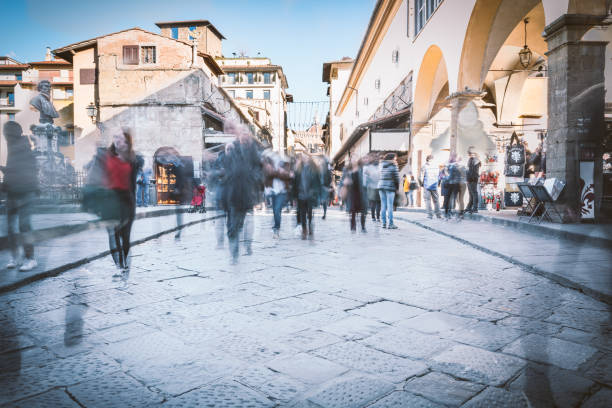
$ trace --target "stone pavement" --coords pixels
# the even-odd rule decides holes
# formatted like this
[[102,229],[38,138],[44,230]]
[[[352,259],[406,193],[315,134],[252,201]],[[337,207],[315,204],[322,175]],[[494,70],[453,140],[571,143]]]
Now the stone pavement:
[[[483,407],[608,406],[612,396],[612,352],[610,306],[483,251],[407,222],[398,222],[399,230],[384,230],[368,222],[368,233],[350,234],[346,215],[332,210],[327,220],[315,219],[315,240],[303,241],[293,235],[294,215],[284,215],[281,240],[272,240],[270,214],[255,213],[254,255],[242,256],[238,265],[230,266],[227,248],[215,250],[214,224],[207,222],[186,228],[180,242],[167,235],[134,247],[131,273],[115,279],[111,260],[107,257],[0,296],[0,404],[12,407],[274,407]],[[571,267],[575,260],[567,259],[562,266]]]
[[586,240],[557,238],[544,229],[534,233],[489,222],[482,219],[471,220],[468,215],[464,221],[453,219],[449,221],[436,219],[428,220],[424,214],[415,212],[402,212],[396,214],[397,218],[407,221],[440,234],[445,235],[529,269],[566,286],[577,289],[606,302],[612,305],[612,247],[605,244],[593,245],[597,238]]
[[[10,251],[6,249],[0,251],[0,293],[10,290],[36,280],[55,275],[66,270],[104,256],[108,255],[109,247],[107,233],[103,222],[93,220],[72,224],[79,229],[66,231],[58,230],[54,227],[46,227],[52,229],[49,235],[54,237],[35,243],[35,257],[39,265],[29,272],[22,272],[16,269],[8,270],[4,269],[10,258]],[[132,243],[137,244],[172,230],[176,229],[176,215],[156,216],[152,215],[167,213],[171,210],[159,210],[149,212],[139,211],[132,229]],[[184,213],[183,218],[183,223],[197,223],[212,216],[206,214],[196,214]],[[76,214],[77,218],[81,214]]]

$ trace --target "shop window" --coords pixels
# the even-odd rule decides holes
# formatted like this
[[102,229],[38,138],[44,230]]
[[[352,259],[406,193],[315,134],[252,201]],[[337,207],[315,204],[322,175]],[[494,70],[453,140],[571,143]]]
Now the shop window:
[[171,30],[171,37],[174,39],[178,39],[178,27],[172,27]]
[[263,99],[268,100],[270,100],[270,91],[268,90],[264,90],[263,95]]
[[123,64],[128,65],[138,65],[139,63],[139,57],[138,53],[140,48],[136,45],[126,45],[128,46],[123,46]]
[[249,99],[253,99],[253,90],[247,90],[246,93],[246,98]]
[[142,46],[141,48],[140,46],[141,52],[141,60],[143,64],[155,64],[156,62],[156,47],[154,46]]
[[263,74],[264,79],[264,83],[266,84],[270,84],[272,83],[271,78],[271,73],[269,72],[267,72]]

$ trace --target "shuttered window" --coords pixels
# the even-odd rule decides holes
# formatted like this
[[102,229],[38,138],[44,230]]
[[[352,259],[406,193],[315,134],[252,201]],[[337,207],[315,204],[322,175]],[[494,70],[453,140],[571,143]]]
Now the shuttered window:
[[139,47],[136,45],[130,45],[126,46],[123,46],[123,64],[128,65],[138,65],[139,63]]
[[96,83],[95,79],[95,69],[91,68],[93,69],[80,69],[79,74],[80,79],[80,83],[81,85],[94,84]]

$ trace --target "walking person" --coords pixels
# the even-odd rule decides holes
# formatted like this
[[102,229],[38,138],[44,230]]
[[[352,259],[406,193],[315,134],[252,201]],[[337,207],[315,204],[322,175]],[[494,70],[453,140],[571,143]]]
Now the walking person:
[[415,200],[414,197],[415,192],[418,188],[418,184],[416,180],[412,174],[410,177],[408,196],[409,201],[409,205],[410,207],[414,207]]
[[135,199],[137,164],[133,148],[133,140],[130,132],[126,128],[114,134],[112,143],[108,149],[98,149],[98,155],[104,155],[93,159],[95,163],[102,164],[104,171],[105,186],[109,194],[109,199],[104,203],[103,218],[115,221],[114,225],[107,228],[110,251],[117,268],[124,272],[129,270],[129,257],[131,228],[135,217],[136,200]]
[[264,183],[265,189],[267,187],[272,206],[274,219],[273,232],[273,237],[278,239],[281,226],[282,207],[283,209],[287,197],[288,185],[292,177],[287,161],[281,158],[279,154],[275,153],[271,153],[266,156],[263,165],[263,169],[265,178]]
[[[424,198],[426,206],[427,216],[429,219],[433,218],[433,211],[437,218],[441,218],[441,215],[439,205],[439,197],[437,188],[439,181],[439,167],[433,163],[434,155],[428,155],[426,158],[426,163],[422,166],[420,178],[424,191]],[[432,211],[432,203],[434,210]]]
[[313,226],[312,222],[313,214],[313,207],[318,201],[320,194],[320,175],[317,166],[309,155],[303,154],[298,161],[294,181],[297,193],[299,225],[301,225],[302,231],[302,239],[313,238]]
[[363,169],[364,184],[366,189],[369,207],[371,211],[371,215],[372,221],[380,221],[381,203],[380,197],[378,189],[379,175],[378,160],[375,154],[371,153],[366,159],[366,162]]
[[458,208],[457,218],[462,220],[465,212],[465,205],[464,198],[467,187],[466,184],[466,179],[467,169],[463,162],[462,157],[457,157],[457,168],[459,172],[459,178],[458,187],[456,195],[456,205]]
[[249,129],[245,126],[231,123],[226,126],[226,133],[236,134],[236,139],[231,143],[232,147],[226,150],[225,184],[224,189],[227,211],[227,233],[232,264],[237,264],[239,253],[239,236],[244,231],[244,243],[247,255],[252,254],[252,220],[245,220],[248,213],[252,214],[255,205],[261,202],[264,182],[260,152],[260,147],[251,135]]
[[320,201],[323,208],[323,214],[322,219],[326,219],[327,209],[330,202],[330,197],[332,189],[332,168],[330,163],[327,157],[323,157],[321,161],[321,197]]
[[[8,239],[10,244],[11,258],[5,267],[9,269],[20,266],[19,270],[25,272],[32,270],[38,265],[34,257],[34,247],[32,239],[28,233],[32,230],[31,218],[34,202],[39,188],[37,162],[27,137],[22,135],[22,128],[17,122],[9,121],[4,124],[3,129],[7,144],[7,153],[6,166],[1,169],[4,174],[2,187],[7,196],[6,207],[7,211]],[[20,263],[20,240],[23,242],[24,261]],[[17,232],[25,235],[23,237],[17,238]]]
[[399,186],[399,170],[395,160],[395,153],[387,153],[379,166],[379,177],[378,188],[381,201],[382,227],[387,229],[387,218],[389,222],[388,227],[390,229],[397,229],[397,227],[393,221],[393,209],[395,193]]
[[351,169],[347,180],[345,181],[347,185],[350,197],[350,227],[352,232],[356,232],[356,217],[359,212],[360,218],[361,231],[365,233],[366,231],[365,222],[367,211],[367,194],[363,179],[363,169],[360,161],[353,161]]
[[479,204],[478,189],[478,184],[480,173],[480,169],[481,163],[478,155],[475,150],[474,146],[469,146],[468,151],[469,157],[467,167],[466,179],[467,183],[467,188],[469,195],[469,199],[466,211],[472,214],[477,213]]
[[402,183],[403,191],[406,201],[405,206],[408,207],[410,202],[409,195],[410,188],[410,184],[409,179],[408,179],[406,174],[404,174],[402,178]]
[[444,198],[444,202],[445,218],[448,220],[454,210],[455,202],[456,197],[459,189],[460,175],[455,155],[451,154],[448,163],[446,167],[446,173],[444,181],[446,185],[446,189]]
[[175,156],[171,158],[172,164],[172,171],[175,177],[175,183],[172,191],[170,194],[170,199],[175,202],[176,206],[175,210],[176,214],[176,219],[177,231],[175,234],[175,239],[180,240],[183,222],[183,214],[181,206],[190,200],[193,187],[185,165],[179,157]]

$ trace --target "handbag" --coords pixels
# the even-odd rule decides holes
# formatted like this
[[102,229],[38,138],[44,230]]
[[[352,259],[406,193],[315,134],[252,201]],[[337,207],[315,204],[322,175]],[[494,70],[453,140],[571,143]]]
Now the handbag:
[[526,160],[525,152],[525,148],[519,140],[516,132],[513,132],[510,140],[510,144],[506,148],[506,164],[517,165],[524,165]]
[[104,181],[105,179],[105,160],[106,154],[104,150],[100,149],[88,166],[87,180],[82,190],[82,196],[81,207],[83,211],[97,215],[103,220],[116,220],[120,219],[121,206],[119,198],[116,192],[105,187]]

